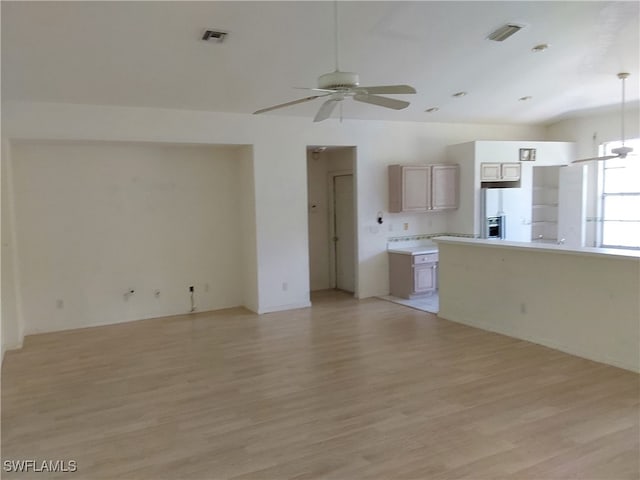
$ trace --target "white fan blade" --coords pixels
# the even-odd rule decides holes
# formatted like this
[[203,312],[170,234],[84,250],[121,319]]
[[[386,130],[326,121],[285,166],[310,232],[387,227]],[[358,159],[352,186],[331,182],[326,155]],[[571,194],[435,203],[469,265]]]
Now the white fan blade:
[[385,86],[372,86],[356,87],[352,89],[357,93],[382,94],[415,94],[416,92],[415,88],[411,86],[407,85],[387,85]]
[[571,162],[573,164],[577,163],[581,163],[593,161],[599,161],[612,159],[619,158],[619,155],[608,155],[610,156],[597,157],[582,159]]
[[333,111],[336,106],[341,100],[337,99],[329,99],[322,104],[320,108],[313,121],[318,122],[322,121],[330,117]]
[[304,87],[293,87],[294,89],[307,90],[319,92],[326,92],[333,93],[337,92],[337,90],[329,89],[316,88]]
[[374,95],[360,94],[356,94],[353,98],[357,101],[376,105],[397,110],[403,109],[409,106],[411,104],[405,101],[384,97]]
[[267,112],[273,110],[290,106],[310,101],[325,96],[330,95],[330,93],[326,93],[328,94],[311,96],[285,103],[258,110],[253,114],[258,114]]

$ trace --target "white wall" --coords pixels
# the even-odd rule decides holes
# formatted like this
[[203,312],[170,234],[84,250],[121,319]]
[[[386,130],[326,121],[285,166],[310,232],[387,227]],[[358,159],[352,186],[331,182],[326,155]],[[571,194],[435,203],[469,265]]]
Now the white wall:
[[439,243],[440,316],[446,319],[505,334],[544,345],[597,361],[640,372],[640,297],[640,259],[602,256],[592,256],[531,250]]
[[459,200],[460,204],[458,209],[450,214],[448,226],[449,233],[453,233],[471,235],[480,235],[480,225],[478,217],[480,213],[479,196],[479,166],[476,165],[476,148],[477,142],[466,142],[466,143],[451,145],[447,147],[447,156],[450,162],[460,165],[459,176],[460,195]]
[[[599,155],[598,147],[603,143],[621,140],[621,124],[619,111],[609,111],[602,113],[594,113],[587,116],[581,116],[562,120],[549,125],[546,130],[546,135],[549,140],[563,140],[575,142],[576,147],[575,159],[588,158],[594,157]],[[597,205],[598,201],[597,190],[597,161],[587,164],[587,214],[586,245],[596,246],[596,231],[598,224],[595,218],[598,214]],[[640,109],[637,104],[626,109],[625,120],[626,138],[640,138]]]
[[[356,165],[359,269],[357,273],[358,297],[388,294],[387,254],[387,238],[395,233],[376,224],[377,211],[387,212],[387,165],[394,163],[441,163],[446,161],[445,146],[481,138],[491,140],[522,139],[537,140],[543,138],[544,128],[528,126],[441,124],[434,123],[331,120],[317,124],[305,119],[275,115],[257,116],[198,111],[60,104],[24,103],[3,103],[3,136],[10,139],[51,140],[85,140],[252,145],[255,192],[257,288],[258,312],[309,306],[309,281],[306,168],[306,145],[356,146],[357,152]],[[413,215],[411,223],[426,228],[437,217],[428,215]]]
[[[242,305],[242,256],[239,176],[240,162],[237,147],[209,147],[104,143],[100,142],[68,143],[59,142],[17,143],[12,145],[13,178],[17,240],[20,247],[19,268],[26,334],[185,313],[190,311],[189,286],[194,285],[197,310],[204,311]],[[129,296],[124,295],[130,288],[136,292]]]
[[247,308],[255,312],[259,311],[259,299],[257,269],[256,209],[255,200],[255,191],[253,149],[249,146],[240,148],[238,153],[240,162],[239,179],[240,186],[239,190],[241,211],[241,234],[242,250],[240,264],[242,268],[242,304]]

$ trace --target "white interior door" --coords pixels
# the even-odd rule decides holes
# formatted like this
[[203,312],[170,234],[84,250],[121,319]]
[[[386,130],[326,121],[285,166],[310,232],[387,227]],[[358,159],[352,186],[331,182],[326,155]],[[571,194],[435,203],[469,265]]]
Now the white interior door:
[[351,292],[355,292],[355,256],[354,207],[354,197],[353,174],[333,176],[334,220],[334,229],[335,235],[334,240],[335,256],[336,288]]
[[581,247],[585,245],[586,215],[586,184],[587,180],[586,171],[586,166],[572,166],[559,169],[558,212],[558,241],[573,247]]

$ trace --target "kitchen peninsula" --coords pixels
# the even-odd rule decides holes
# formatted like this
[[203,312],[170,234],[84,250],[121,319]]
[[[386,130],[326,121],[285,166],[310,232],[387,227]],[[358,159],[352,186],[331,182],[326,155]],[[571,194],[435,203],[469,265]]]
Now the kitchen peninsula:
[[596,248],[575,248],[559,245],[448,237],[439,237],[434,240],[439,246],[439,263],[440,317],[540,344],[593,360],[640,372],[640,251]]

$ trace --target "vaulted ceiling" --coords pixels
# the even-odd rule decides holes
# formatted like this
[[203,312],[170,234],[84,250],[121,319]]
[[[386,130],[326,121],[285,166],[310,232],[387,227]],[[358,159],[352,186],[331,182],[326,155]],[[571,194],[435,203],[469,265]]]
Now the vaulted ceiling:
[[[7,100],[60,102],[192,109],[244,113],[309,95],[292,87],[315,87],[318,76],[334,70],[334,2],[14,2],[2,1],[2,99]],[[546,123],[574,111],[617,105],[620,100],[620,83],[615,74],[621,71],[631,72],[626,95],[631,103],[639,101],[639,2],[563,1],[433,2],[338,2],[340,70],[359,72],[362,85],[406,83],[416,87],[418,94],[394,96],[412,102],[408,109],[396,111],[350,101],[344,103],[344,118],[441,122]],[[503,43],[488,41],[488,34],[510,21],[525,27]],[[264,114],[313,117],[321,100]],[[224,44],[201,41],[202,33],[209,28],[229,32]],[[551,45],[544,53],[531,51],[538,43]],[[453,92],[466,91],[465,97],[455,98]],[[428,107],[439,107],[438,112],[426,113]]]

